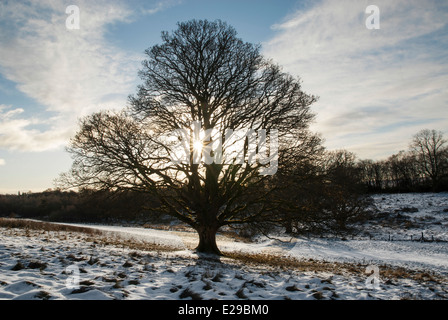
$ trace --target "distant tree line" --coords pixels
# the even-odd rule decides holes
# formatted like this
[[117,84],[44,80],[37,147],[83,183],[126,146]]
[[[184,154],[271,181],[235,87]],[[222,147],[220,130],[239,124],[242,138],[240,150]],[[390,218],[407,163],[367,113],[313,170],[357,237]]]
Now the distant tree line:
[[31,193],[31,192],[14,195],[0,195],[0,217],[10,217],[31,218],[50,221],[69,222],[99,222],[130,221],[134,220],[145,221],[157,220],[161,216],[145,214],[145,207],[155,205],[155,200],[150,198],[146,195],[129,192],[112,192],[105,190],[98,191],[85,189],[78,192],[70,191],[52,190],[50,189],[43,192]]
[[357,165],[362,173],[362,178],[369,192],[407,192],[448,191],[448,149],[447,140],[443,138],[443,133],[439,131],[426,129],[415,134],[411,142],[408,150],[399,152],[384,160],[379,161],[367,160],[360,160]]

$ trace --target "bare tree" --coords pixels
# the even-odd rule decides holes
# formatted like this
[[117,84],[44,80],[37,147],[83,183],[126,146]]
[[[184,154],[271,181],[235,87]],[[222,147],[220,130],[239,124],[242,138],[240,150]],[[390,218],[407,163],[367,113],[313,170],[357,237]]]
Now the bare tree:
[[420,167],[420,169],[423,175],[430,178],[434,190],[436,190],[442,178],[445,174],[448,148],[446,144],[447,140],[443,138],[443,133],[440,131],[425,129],[415,134],[411,145],[411,149],[415,154]]
[[389,180],[393,188],[399,192],[416,190],[418,188],[419,180],[419,175],[418,162],[414,153],[408,152],[402,150],[396,154],[389,157],[385,162],[389,176]]
[[362,174],[362,180],[366,185],[369,191],[382,191],[386,182],[386,172],[385,165],[386,167],[385,161],[374,161],[370,159],[365,159],[367,160],[362,160],[358,161],[357,166],[360,170]]
[[[96,113],[81,120],[80,128],[68,149],[74,158],[72,171],[60,177],[69,186],[132,190],[154,194],[161,204],[153,210],[167,213],[190,225],[199,233],[198,252],[221,254],[216,243],[216,233],[221,226],[260,222],[278,223],[280,219],[274,213],[278,205],[272,194],[281,187],[270,174],[260,175],[260,171],[271,169],[278,170],[270,160],[276,157],[300,157],[310,136],[308,126],[314,117],[309,107],[317,98],[302,91],[299,79],[283,72],[281,68],[261,55],[259,46],[244,42],[238,38],[235,29],[220,21],[191,21],[179,24],[176,31],[162,33],[162,44],[148,48],[140,75],[143,81],[136,95],[130,97],[130,108],[119,113],[105,112]],[[229,129],[247,131],[238,142],[228,135]],[[173,162],[173,154],[177,154],[181,143],[186,154]],[[221,155],[231,151],[238,156],[217,161]],[[264,157],[263,141],[271,147]],[[278,154],[271,146],[278,138]],[[254,133],[258,133],[259,141],[254,146]],[[266,130],[266,139],[261,139],[262,130]],[[198,139],[199,134],[206,135]]]

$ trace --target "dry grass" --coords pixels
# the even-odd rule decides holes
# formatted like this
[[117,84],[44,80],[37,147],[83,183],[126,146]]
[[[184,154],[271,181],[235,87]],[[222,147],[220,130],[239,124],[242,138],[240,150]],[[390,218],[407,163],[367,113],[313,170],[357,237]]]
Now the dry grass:
[[180,249],[170,246],[153,243],[138,241],[131,239],[120,238],[120,236],[114,236],[110,234],[102,237],[96,237],[92,239],[87,239],[97,244],[118,247],[126,248],[137,251],[146,251],[167,252],[174,252]]
[[15,228],[31,230],[49,231],[64,232],[69,231],[74,232],[78,232],[91,235],[100,235],[104,233],[99,230],[91,228],[78,226],[66,225],[40,221],[34,220],[21,219],[9,218],[0,218],[0,227],[9,228]]
[[345,265],[340,263],[332,263],[324,261],[318,261],[311,259],[298,259],[291,257],[280,256],[273,254],[255,254],[236,252],[226,252],[225,256],[244,263],[254,265],[267,265],[273,267],[277,267],[281,269],[304,271],[322,271],[327,272],[335,270],[335,265]]
[[[367,265],[359,263],[349,263],[331,262],[309,259],[298,259],[291,257],[280,256],[273,254],[254,254],[235,252],[227,252],[224,256],[248,264],[261,266],[266,265],[286,270],[294,270],[304,272],[328,273],[341,275],[350,274],[361,276],[368,275],[365,273]],[[381,279],[385,282],[393,280],[406,279],[411,279],[420,282],[426,282],[431,281],[437,283],[446,283],[448,280],[446,277],[427,271],[412,270],[404,268],[385,265],[379,265]]]
[[184,299],[190,297],[191,297],[192,300],[201,300],[203,299],[201,295],[193,291],[189,288],[186,288],[179,296],[179,298]]

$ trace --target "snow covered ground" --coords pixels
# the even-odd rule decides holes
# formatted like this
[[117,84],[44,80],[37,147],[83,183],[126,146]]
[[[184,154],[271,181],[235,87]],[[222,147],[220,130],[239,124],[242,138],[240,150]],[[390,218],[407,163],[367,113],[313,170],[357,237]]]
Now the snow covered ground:
[[[103,226],[90,226],[104,231],[103,236],[95,236],[83,233],[0,228],[0,299],[228,299],[345,299],[448,299],[448,209],[448,193],[436,194],[404,194],[375,196],[379,220],[364,226],[364,232],[347,240],[313,238],[297,238],[290,242],[280,242],[265,238],[253,243],[239,242],[223,235],[218,236],[218,245],[222,251],[266,255],[280,260],[289,257],[306,262],[306,267],[285,267],[261,264],[253,264],[230,258],[223,258],[219,260],[198,258],[192,251],[198,241],[195,232],[158,230],[133,227]],[[172,247],[171,251],[144,250],[130,246],[123,245],[124,241],[142,244],[154,244]],[[370,275],[365,272],[367,267],[373,267],[374,273]],[[409,241],[420,239],[423,231],[423,240],[440,240],[436,241]],[[112,241],[119,237],[123,242]],[[318,264],[314,269],[313,260]]]

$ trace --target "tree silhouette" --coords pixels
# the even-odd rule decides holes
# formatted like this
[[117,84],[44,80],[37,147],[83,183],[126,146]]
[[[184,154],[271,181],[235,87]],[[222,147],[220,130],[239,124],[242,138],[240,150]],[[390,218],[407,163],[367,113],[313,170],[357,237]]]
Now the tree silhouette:
[[441,180],[446,174],[447,162],[446,162],[448,151],[447,140],[443,138],[443,133],[440,131],[424,129],[414,135],[411,145],[411,149],[416,156],[422,173],[431,179],[432,187],[436,191]]
[[[221,226],[258,222],[277,223],[280,218],[275,214],[279,199],[271,195],[283,187],[272,178],[278,167],[276,159],[286,159],[283,166],[297,157],[307,157],[302,152],[313,152],[313,148],[303,147],[311,142],[318,145],[321,140],[313,139],[308,127],[314,117],[309,107],[317,98],[302,91],[299,79],[283,72],[279,66],[261,55],[259,46],[244,42],[238,38],[234,28],[221,21],[193,20],[179,24],[174,32],[162,32],[162,44],[147,49],[143,67],[139,74],[143,82],[136,95],[129,97],[130,107],[120,112],[98,112],[80,120],[80,129],[72,139],[68,151],[72,154],[74,161],[71,171],[61,176],[61,180],[68,186],[115,190],[131,190],[154,194],[161,204],[153,210],[171,215],[188,224],[198,232],[199,238],[198,252],[221,254],[216,243],[216,233]],[[230,130],[242,132],[243,136],[232,135]],[[278,148],[272,147],[277,140]]]

